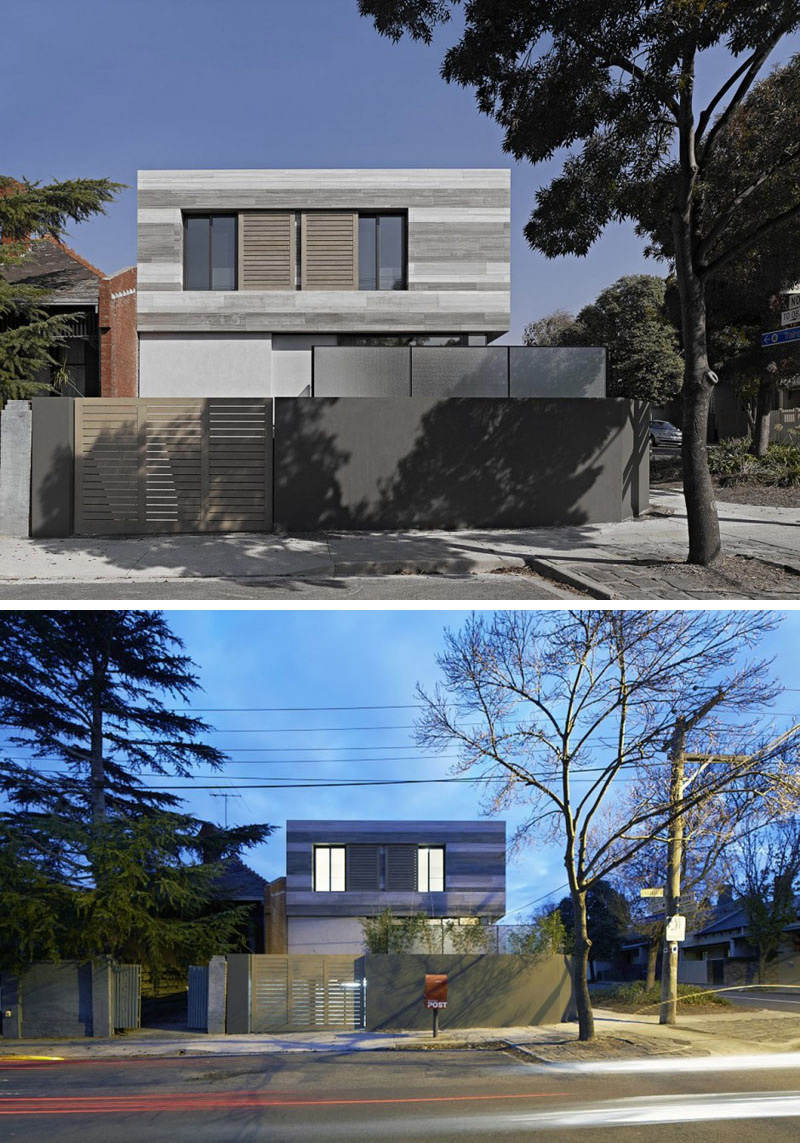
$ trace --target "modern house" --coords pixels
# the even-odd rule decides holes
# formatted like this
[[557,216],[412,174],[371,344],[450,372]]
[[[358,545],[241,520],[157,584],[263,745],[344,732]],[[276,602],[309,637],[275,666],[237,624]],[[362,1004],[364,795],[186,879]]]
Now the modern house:
[[425,913],[429,918],[489,924],[505,914],[505,870],[506,834],[504,822],[382,821],[293,821],[286,824],[286,863],[285,918],[270,921],[277,931],[286,932],[286,947],[269,947],[271,952],[360,954],[365,950],[361,918],[375,916],[389,906],[396,917]]
[[447,170],[276,170],[139,171],[138,185],[138,329],[140,348],[139,397],[293,397],[310,392],[313,346],[484,346],[508,329],[510,317],[510,173],[507,169]]

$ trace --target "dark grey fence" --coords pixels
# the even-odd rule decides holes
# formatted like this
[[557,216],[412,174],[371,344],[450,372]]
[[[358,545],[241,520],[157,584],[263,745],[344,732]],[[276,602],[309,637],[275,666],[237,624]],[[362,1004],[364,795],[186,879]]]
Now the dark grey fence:
[[207,1032],[208,1024],[209,970],[207,966],[190,966],[188,972],[188,1003],[187,1028]]
[[0,972],[0,992],[3,1036],[7,1038],[65,1037],[83,1036],[108,1037],[117,1029],[140,1027],[140,966],[116,965],[102,959],[91,962],[66,961],[33,965],[20,976]]
[[625,400],[449,398],[277,398],[275,404],[275,520],[277,530],[307,532],[330,529],[481,528],[523,528],[552,525],[578,525],[621,520],[645,511],[649,497],[648,405]]
[[537,957],[502,955],[401,955],[366,955],[365,960],[367,1009],[365,1026],[370,1030],[397,1028],[419,1030],[431,1028],[431,1013],[422,1006],[424,978],[427,973],[445,973],[448,977],[447,1009],[440,1014],[442,1028],[493,1027],[512,1027],[557,1023],[569,1017],[572,1002],[571,959],[557,955]]
[[[648,404],[618,399],[470,397],[441,397],[434,392],[447,386],[434,367],[461,350],[414,350],[427,360],[429,396],[278,398],[274,400],[274,428],[269,424],[272,401],[256,402],[261,420],[251,441],[237,421],[230,439],[212,432],[212,447],[203,448],[210,405],[223,406],[225,417],[241,415],[224,401],[187,402],[204,407],[194,413],[196,430],[188,452],[178,432],[166,431],[159,420],[153,441],[147,436],[151,413],[174,403],[163,400],[42,399],[32,401],[32,468],[30,489],[33,536],[132,534],[209,530],[316,531],[332,529],[509,528],[613,522],[641,514],[649,505]],[[139,446],[122,450],[102,426],[112,415],[135,424]],[[497,360],[509,358],[505,349],[478,350],[480,384],[489,388]],[[75,427],[82,426],[80,448]]]
[[137,1029],[141,1027],[141,965],[113,965],[113,1012],[114,1028],[121,1030]]

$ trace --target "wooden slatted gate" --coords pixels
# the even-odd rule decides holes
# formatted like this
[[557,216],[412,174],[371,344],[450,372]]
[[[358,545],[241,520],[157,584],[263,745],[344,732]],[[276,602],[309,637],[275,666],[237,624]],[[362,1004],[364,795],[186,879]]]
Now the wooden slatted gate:
[[119,399],[75,399],[75,534],[82,535],[188,532],[269,531],[272,527],[272,401],[264,398],[157,398]]
[[350,956],[265,954],[251,956],[251,1031],[255,1033],[336,1029],[357,1030],[364,1026],[363,959]]

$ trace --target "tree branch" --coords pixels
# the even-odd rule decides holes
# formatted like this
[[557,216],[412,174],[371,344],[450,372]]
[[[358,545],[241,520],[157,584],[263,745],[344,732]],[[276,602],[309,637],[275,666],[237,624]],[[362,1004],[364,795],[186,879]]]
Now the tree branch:
[[800,213],[800,202],[778,215],[757,226],[736,243],[727,251],[705,266],[698,269],[698,273],[701,278],[705,278],[716,272],[743,253],[756,243],[758,239],[783,222],[787,221]]

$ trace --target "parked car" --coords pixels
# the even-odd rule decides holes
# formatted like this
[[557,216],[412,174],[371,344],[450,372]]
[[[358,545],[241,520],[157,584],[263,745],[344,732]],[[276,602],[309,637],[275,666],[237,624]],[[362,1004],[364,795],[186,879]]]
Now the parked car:
[[680,446],[682,442],[682,431],[669,422],[661,420],[652,420],[650,427],[650,442],[652,446]]

